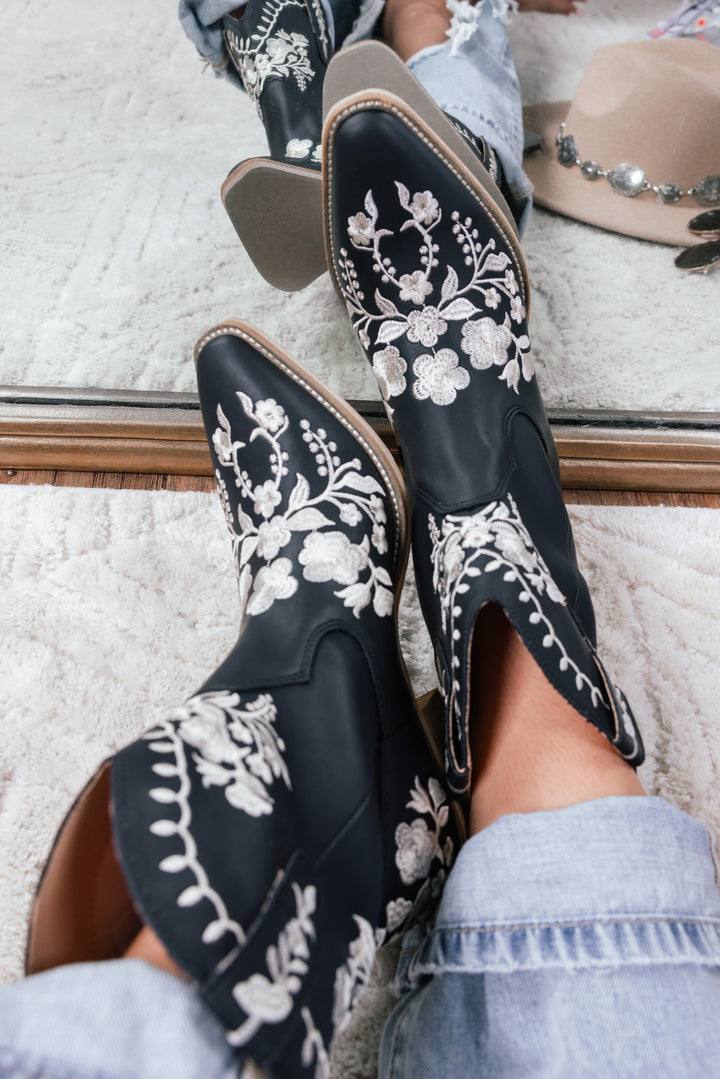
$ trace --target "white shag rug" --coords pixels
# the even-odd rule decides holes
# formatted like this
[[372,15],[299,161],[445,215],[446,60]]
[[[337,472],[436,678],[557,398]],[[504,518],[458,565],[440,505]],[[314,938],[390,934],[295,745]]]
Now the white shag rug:
[[[174,5],[133,0],[123,2],[6,0],[0,13],[4,57],[0,79],[0,111],[6,151],[0,164],[4,255],[0,269],[0,384],[193,391],[193,342],[211,325],[231,315],[252,321],[342,394],[352,398],[377,398],[377,388],[326,275],[298,295],[278,293],[261,279],[245,254],[222,208],[218,189],[236,161],[266,152],[264,131],[247,97],[205,70],[177,22]],[[720,381],[713,375],[718,346],[710,323],[720,295],[720,275],[684,277],[672,266],[673,249],[619,237],[537,211],[525,242],[533,289],[532,330],[540,382],[549,408],[720,409]],[[678,0],[587,0],[580,17],[564,18],[535,14],[517,16],[510,33],[527,103],[571,97],[591,54],[602,44],[629,40],[671,12]]]
[[[56,830],[75,795],[106,756],[141,733],[167,709],[179,703],[202,683],[234,643],[237,625],[237,598],[233,563],[220,504],[216,495],[0,486],[0,880],[0,981],[19,978],[32,893]],[[581,565],[595,596],[601,651],[614,677],[630,696],[645,739],[648,758],[640,773],[646,788],[720,828],[720,721],[717,710],[720,645],[720,509],[571,507]],[[393,997],[386,985],[391,957],[381,955],[376,978],[333,1056],[335,1079],[373,1079],[379,1033]],[[401,615],[402,644],[418,692],[434,686],[434,667],[411,581],[407,584]]]

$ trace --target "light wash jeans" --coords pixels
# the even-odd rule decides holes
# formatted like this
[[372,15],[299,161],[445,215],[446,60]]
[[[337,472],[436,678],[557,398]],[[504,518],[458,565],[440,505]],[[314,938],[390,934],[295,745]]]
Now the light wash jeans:
[[[500,159],[511,194],[511,206],[522,235],[530,213],[532,185],[522,169],[523,133],[520,88],[503,18],[506,3],[502,0],[481,0],[473,7],[465,0],[448,0],[452,23],[448,42],[421,51],[408,61],[408,67],[442,109],[465,124],[473,133],[486,139]],[[179,15],[183,28],[202,56],[215,70],[239,83],[238,78],[228,61],[222,38],[222,16],[238,6],[237,0],[179,0]],[[383,9],[384,0],[366,0],[350,33],[342,30],[342,45],[370,35]],[[348,7],[348,0],[323,0],[331,29]]]
[[[703,1079],[720,1074],[720,868],[716,839],[705,826],[658,798],[605,798],[557,811],[504,817],[466,842],[447,881],[438,916],[430,933],[417,929],[406,934],[397,975],[403,996],[385,1026],[380,1061],[379,1079],[583,1079]],[[138,961],[121,961],[65,967],[0,989],[0,1075],[19,1079],[227,1079],[237,1073],[219,1027],[187,985]]]

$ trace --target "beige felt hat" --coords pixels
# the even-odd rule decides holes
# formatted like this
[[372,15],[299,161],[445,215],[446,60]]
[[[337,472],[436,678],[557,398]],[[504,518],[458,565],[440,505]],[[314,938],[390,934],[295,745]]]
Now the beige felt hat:
[[[525,158],[524,167],[535,188],[536,204],[613,231],[658,242],[686,246],[694,239],[686,228],[689,220],[708,206],[720,204],[720,48],[697,40],[659,39],[602,47],[591,59],[572,101],[527,107],[524,111],[525,127],[542,135],[542,147]],[[676,201],[663,201],[656,190],[646,188],[631,197],[627,192],[647,184],[657,187],[675,185],[664,192],[667,200],[683,193]],[[585,175],[599,170],[607,174],[589,180]],[[558,161],[561,150],[568,164]],[[566,141],[557,145],[558,135]]]

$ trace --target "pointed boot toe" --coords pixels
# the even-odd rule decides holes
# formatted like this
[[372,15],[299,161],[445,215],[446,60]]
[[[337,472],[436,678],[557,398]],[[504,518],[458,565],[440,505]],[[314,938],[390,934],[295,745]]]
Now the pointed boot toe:
[[340,103],[325,122],[325,227],[331,274],[379,383],[403,458],[411,501],[413,560],[419,595],[433,643],[446,710],[446,767],[450,787],[459,794],[468,791],[471,763],[468,750],[469,668],[473,629],[479,611],[488,602],[499,603],[552,685],[635,766],[643,760],[642,742],[625,697],[611,683],[597,655],[594,617],[587,587],[577,567],[570,526],[561,496],[556,452],[535,377],[527,325],[529,297],[527,274],[514,227],[486,184],[402,102],[388,95],[366,94]]
[[[395,613],[408,551],[404,486],[388,451],[358,416],[264,339],[240,324],[227,323],[206,334],[196,351],[199,392],[219,491],[237,566],[241,616],[238,643],[197,693],[115,757],[101,774],[100,787],[109,785],[114,845],[133,904],[218,1017],[238,1054],[283,1077],[327,1074],[327,1055],[369,976],[375,949],[432,906],[447,873],[457,842],[446,796],[423,738],[398,648]],[[77,883],[62,876],[93,824],[86,815],[68,823],[40,891],[31,955],[40,956],[53,932],[52,903]]]

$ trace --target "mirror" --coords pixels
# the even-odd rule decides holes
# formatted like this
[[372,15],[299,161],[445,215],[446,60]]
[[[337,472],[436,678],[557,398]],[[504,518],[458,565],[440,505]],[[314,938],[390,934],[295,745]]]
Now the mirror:
[[[380,425],[377,388],[326,274],[300,293],[280,293],[261,279],[244,252],[221,205],[219,185],[237,160],[267,152],[263,128],[247,97],[202,66],[170,8],[133,1],[121,8],[77,0],[70,15],[59,5],[46,5],[41,18],[15,0],[6,7],[7,60],[3,70],[6,190],[3,327],[0,375],[0,446],[28,431],[56,432],[56,419],[67,442],[101,424],[105,457],[85,458],[112,462],[113,442],[143,437],[171,443],[178,416],[187,420],[182,438],[201,440],[194,403],[193,343],[210,326],[231,315],[252,322],[341,394],[355,401],[371,401]],[[540,382],[549,412],[564,431],[582,430],[585,443],[601,428],[603,449],[588,453],[596,458],[649,457],[636,448],[663,431],[674,448],[667,459],[703,462],[705,486],[720,467],[720,393],[713,328],[720,294],[720,274],[683,276],[673,265],[674,249],[608,233],[536,210],[524,243],[533,291],[531,325]],[[567,18],[529,13],[514,16],[510,35],[526,101],[570,99],[590,56],[599,45],[632,39],[674,11],[675,0],[588,0],[581,15]]]

